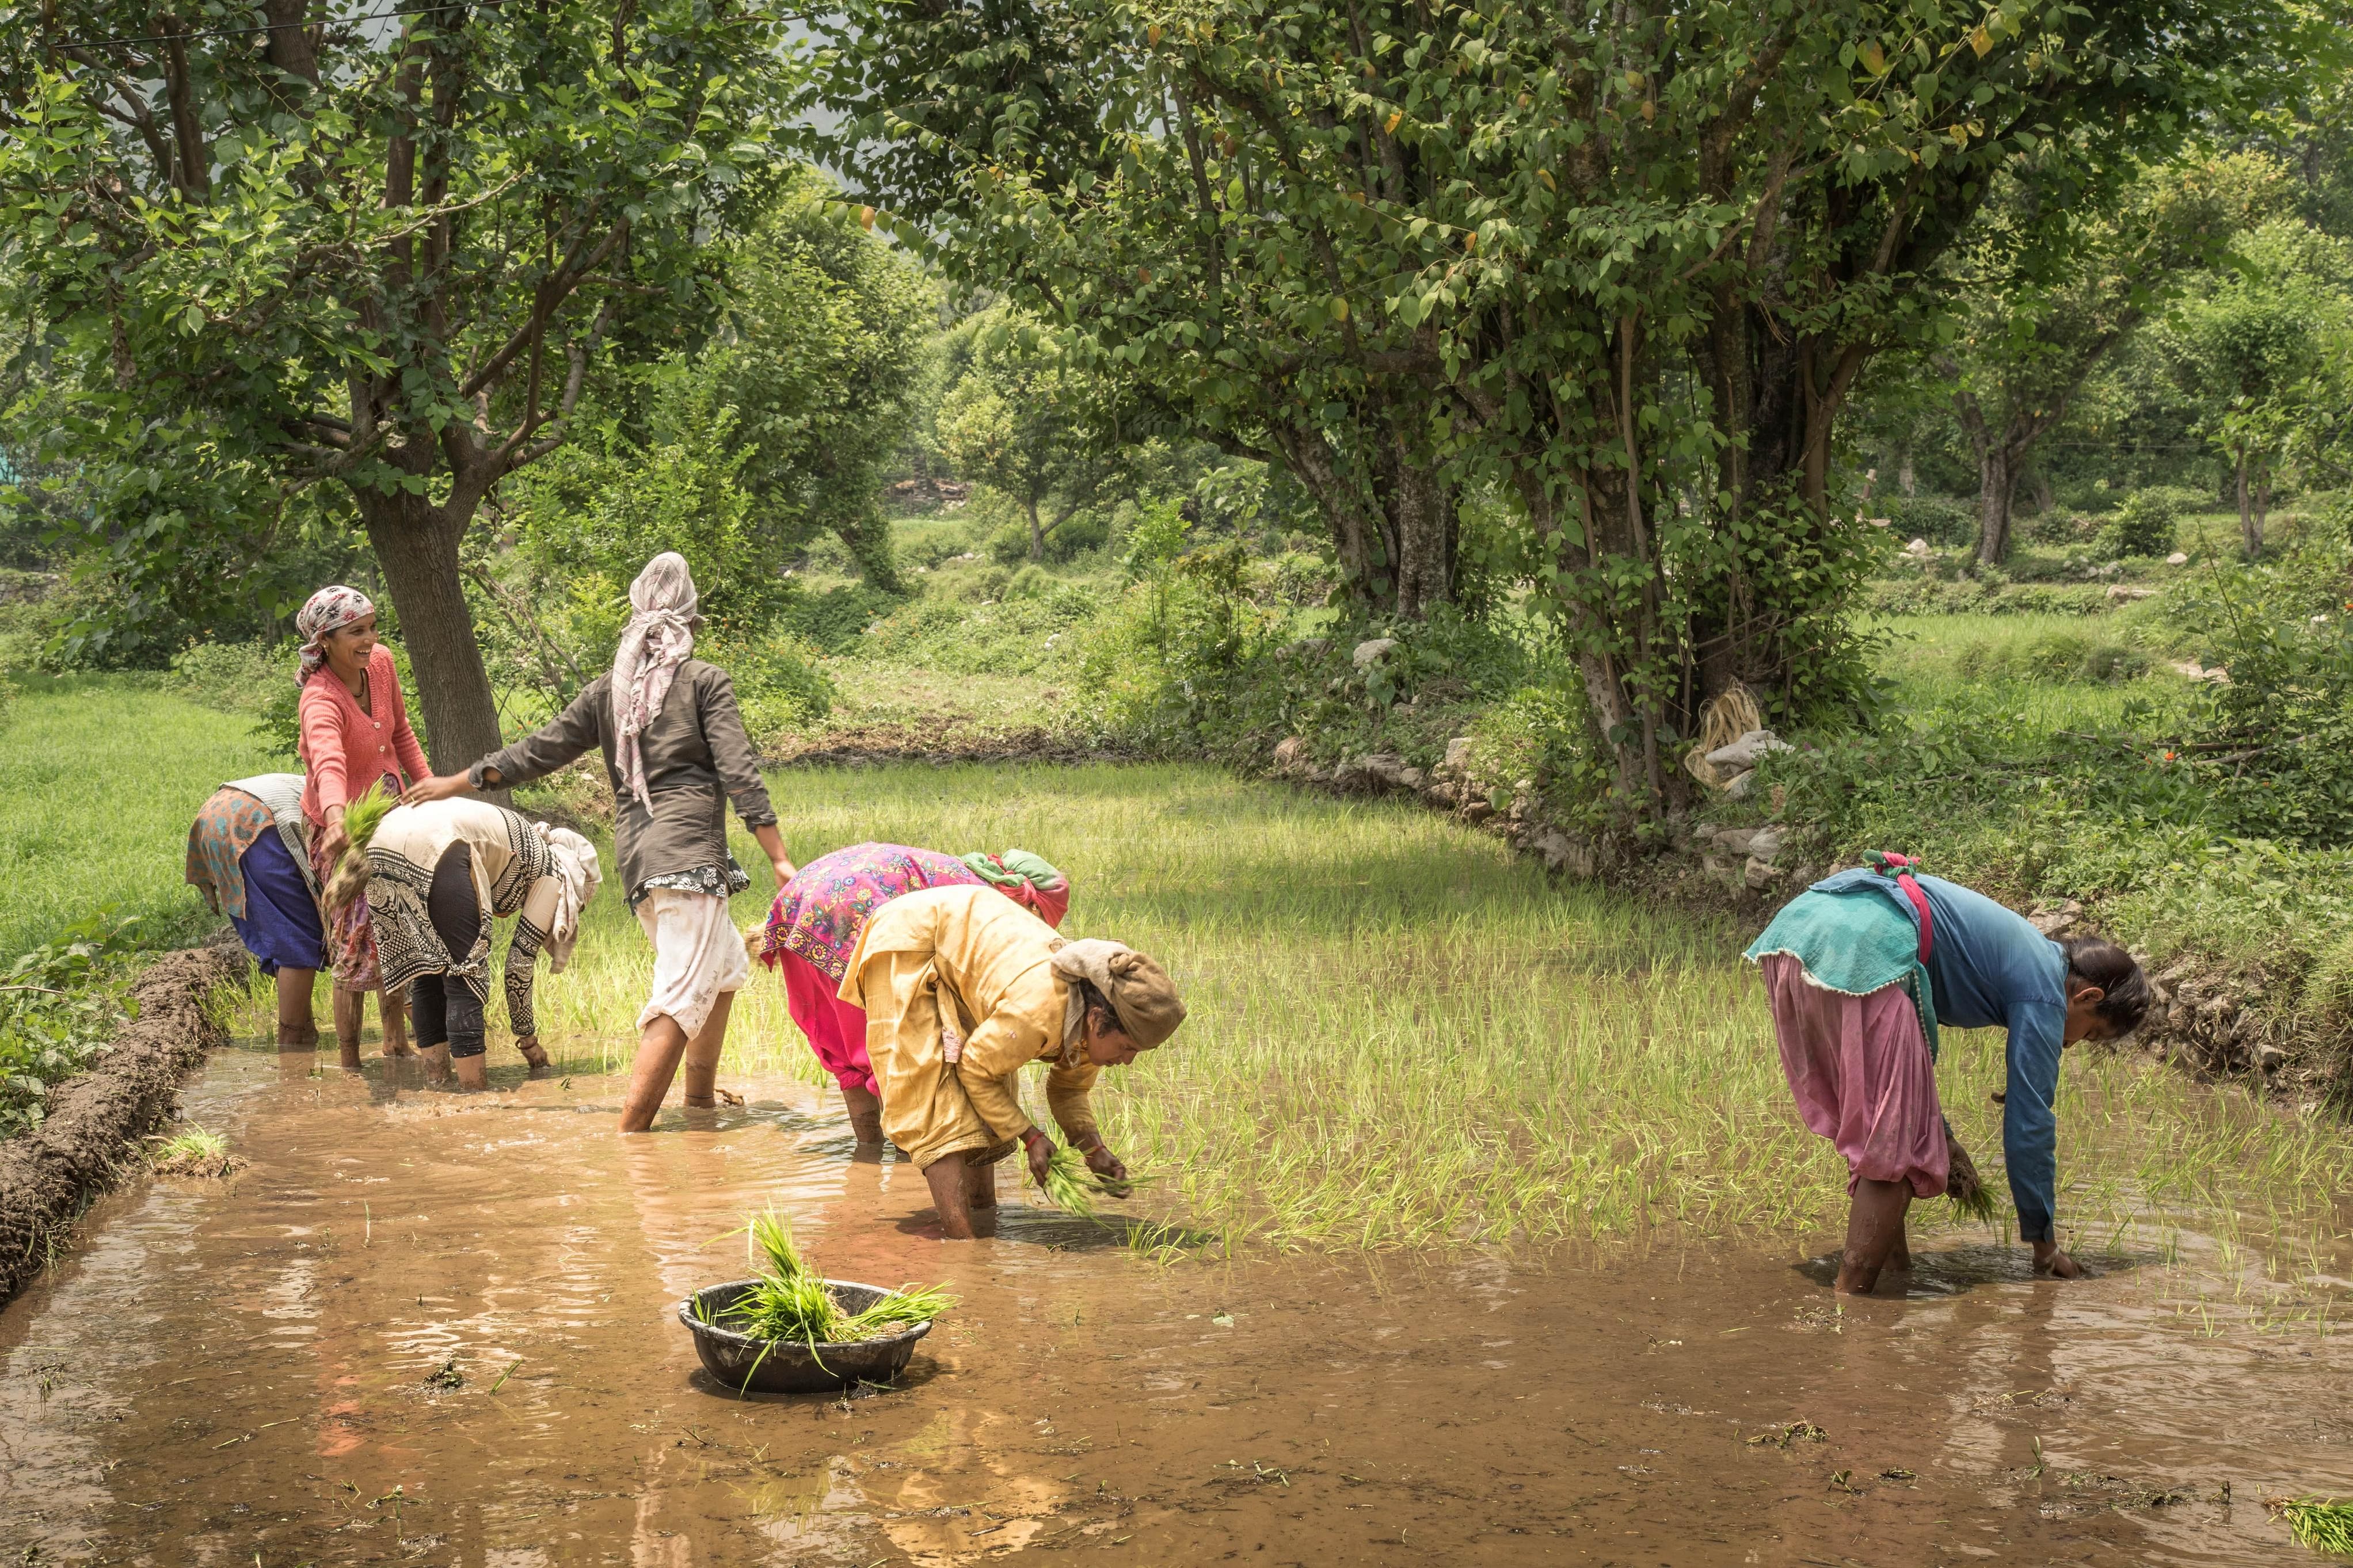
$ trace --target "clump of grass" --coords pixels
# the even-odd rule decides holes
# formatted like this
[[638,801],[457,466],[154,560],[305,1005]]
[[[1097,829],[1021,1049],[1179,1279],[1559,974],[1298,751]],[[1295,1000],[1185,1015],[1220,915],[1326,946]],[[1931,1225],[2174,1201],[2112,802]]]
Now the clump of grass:
[[1966,1148],[1948,1134],[1948,1183],[1946,1194],[1961,1213],[1984,1225],[1991,1225],[1996,1215],[1996,1202],[1991,1191],[1983,1181]]
[[747,1251],[755,1274],[754,1287],[713,1320],[747,1336],[775,1342],[797,1342],[809,1346],[852,1343],[895,1334],[936,1319],[955,1305],[956,1299],[936,1287],[906,1283],[858,1313],[846,1311],[798,1251],[786,1219],[771,1209],[752,1217],[747,1226]]
[[152,1140],[151,1166],[159,1174],[185,1176],[223,1177],[244,1166],[244,1160],[231,1153],[224,1136],[191,1123],[174,1134]]
[[2265,1504],[2276,1517],[2284,1519],[2296,1541],[2309,1549],[2353,1557],[2353,1502],[2307,1498],[2296,1499],[2279,1497],[2265,1500]]

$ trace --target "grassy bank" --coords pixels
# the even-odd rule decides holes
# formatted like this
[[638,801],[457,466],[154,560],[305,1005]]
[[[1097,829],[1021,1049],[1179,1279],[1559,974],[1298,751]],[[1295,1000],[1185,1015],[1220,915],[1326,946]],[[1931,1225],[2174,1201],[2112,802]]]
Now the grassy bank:
[[197,807],[221,782],[293,765],[276,759],[251,733],[251,721],[190,702],[168,690],[159,677],[89,676],[17,677],[13,702],[0,715],[0,955],[12,955],[52,939],[101,908],[140,919],[136,940],[157,946],[183,944],[213,924],[197,897],[183,881],[185,834]]
[[[1560,886],[1487,837],[1401,802],[1335,800],[1198,765],[786,769],[771,780],[797,857],[873,837],[960,850],[1016,845],[1050,855],[1074,878],[1073,933],[1117,936],[1164,959],[1185,989],[1192,1016],[1176,1044],[1104,1080],[1103,1120],[1116,1147],[1151,1183],[1139,1209],[1242,1241],[1350,1247],[1628,1235],[1659,1224],[1773,1235],[1814,1233],[1839,1212],[1844,1183],[1835,1153],[1796,1124],[1755,980],[1736,960],[1741,932],[1587,886]],[[2072,1052],[2063,1087],[2063,1226],[2094,1251],[2179,1221],[2232,1235],[2242,1225],[2298,1234],[2327,1222],[2327,1183],[2353,1149],[2328,1120],[2279,1113],[2245,1093],[2206,1090],[2138,1056]],[[568,1069],[587,1072],[627,1061],[651,958],[622,900],[609,890],[593,906],[574,968],[541,985],[543,1029]],[[111,826],[126,901],[145,900],[162,928],[203,923],[178,877],[184,816],[214,784],[216,752],[192,738],[184,752],[156,741],[156,811]],[[780,985],[763,972],[741,1001],[727,1070],[787,1076],[830,1094],[786,1013]],[[1999,1162],[2000,1037],[1955,1031],[1939,1077],[1953,1121],[1982,1158]],[[200,713],[128,681],[79,687],[85,721],[141,718],[164,736],[201,734]],[[50,784],[53,821],[76,832],[121,816],[98,773]],[[758,918],[765,885],[735,901],[740,923]],[[493,1069],[515,1068],[501,1035]]]

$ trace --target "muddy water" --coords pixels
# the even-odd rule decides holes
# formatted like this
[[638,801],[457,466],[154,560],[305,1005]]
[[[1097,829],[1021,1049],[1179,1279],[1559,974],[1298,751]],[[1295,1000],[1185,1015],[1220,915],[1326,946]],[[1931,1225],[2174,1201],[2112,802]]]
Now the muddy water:
[[[219,1052],[187,1103],[254,1162],[229,1183],[137,1183],[101,1205],[55,1275],[0,1314],[0,1551],[10,1560],[206,1563],[953,1563],[1060,1552],[1129,1563],[2254,1563],[2296,1552],[2260,1504],[2267,1491],[2353,1490],[2353,1348],[2312,1328],[2265,1335],[2181,1314],[2128,1257],[2088,1284],[2032,1283],[1993,1248],[1926,1254],[1909,1295],[1831,1311],[1821,1266],[1733,1245],[1545,1260],[1143,1262],[1064,1220],[1010,1205],[997,1238],[957,1248],[934,1239],[912,1166],[854,1163],[838,1115],[797,1086],[740,1083],[752,1102],[691,1127],[673,1110],[649,1138],[617,1139],[612,1081],[574,1078],[467,1098],[285,1069],[270,1050]],[[894,1392],[737,1401],[704,1379],[671,1305],[691,1287],[740,1273],[735,1242],[702,1246],[768,1201],[787,1208],[816,1260],[840,1278],[945,1279],[964,1299]]]

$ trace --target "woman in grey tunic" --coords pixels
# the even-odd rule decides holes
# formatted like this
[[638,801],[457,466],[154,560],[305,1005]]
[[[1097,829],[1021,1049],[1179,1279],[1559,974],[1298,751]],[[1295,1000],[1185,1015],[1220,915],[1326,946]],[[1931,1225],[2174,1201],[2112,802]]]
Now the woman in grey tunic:
[[625,1134],[649,1128],[683,1060],[687,1105],[711,1106],[733,994],[750,978],[744,947],[727,913],[727,898],[750,883],[726,847],[725,810],[729,799],[771,862],[779,887],[794,874],[736,705],[730,679],[722,670],[691,657],[698,596],[684,558],[666,552],[649,563],[631,586],[632,618],[622,637],[613,671],[594,680],[550,724],[464,771],[422,781],[404,799],[433,801],[476,790],[515,786],[552,773],[596,746],[603,752],[616,803],[616,849],[622,886],[657,955],[653,992],[638,1021],[640,1037],[620,1127]]

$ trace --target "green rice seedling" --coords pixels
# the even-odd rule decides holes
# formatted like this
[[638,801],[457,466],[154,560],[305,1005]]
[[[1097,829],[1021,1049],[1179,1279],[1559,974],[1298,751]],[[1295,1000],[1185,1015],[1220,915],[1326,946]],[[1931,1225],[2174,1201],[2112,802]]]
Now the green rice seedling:
[[2353,1556],[2353,1502],[2307,1498],[2298,1499],[2281,1497],[2264,1500],[2274,1514],[2285,1521],[2297,1542],[2310,1549],[2345,1556]]
[[1983,1181],[1966,1148],[1947,1136],[1949,1167],[1947,1194],[1958,1211],[1983,1225],[1992,1225],[1996,1215],[1996,1204],[1993,1194]]
[[354,850],[364,853],[384,818],[398,803],[396,798],[385,791],[380,779],[345,807],[343,826]]
[[171,1135],[152,1140],[151,1165],[158,1173],[171,1175],[226,1176],[245,1163],[230,1152],[226,1137],[192,1123]]
[[368,877],[367,847],[379,826],[397,802],[383,790],[380,780],[346,805],[343,822],[348,842],[331,873],[323,891],[324,901],[329,910],[342,910],[364,893]]
[[[951,1308],[956,1299],[936,1287],[907,1283],[856,1314],[846,1311],[798,1252],[787,1219],[772,1209],[753,1216],[744,1228],[754,1280],[752,1288],[718,1316],[727,1320],[725,1326],[754,1338],[776,1342],[797,1342],[809,1346],[850,1343],[901,1332],[919,1323],[928,1323]],[[711,1323],[713,1319],[698,1299],[697,1316]]]
[[1050,1203],[1073,1215],[1091,1220],[1097,1217],[1094,1198],[1097,1189],[1082,1157],[1066,1144],[1053,1148],[1040,1190]]
[[957,1299],[937,1287],[906,1283],[861,1311],[843,1316],[839,1330],[846,1340],[854,1341],[893,1335],[937,1319],[955,1305]]

